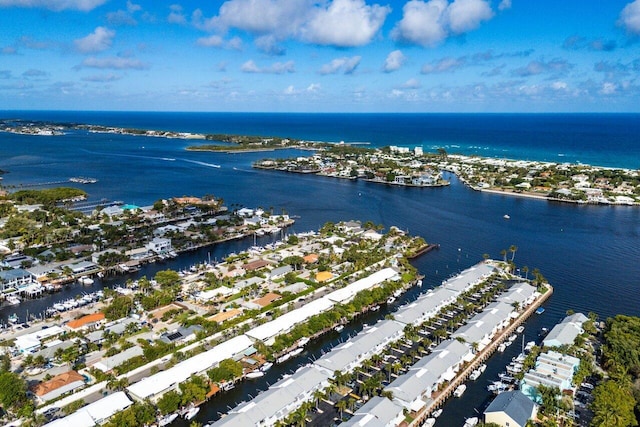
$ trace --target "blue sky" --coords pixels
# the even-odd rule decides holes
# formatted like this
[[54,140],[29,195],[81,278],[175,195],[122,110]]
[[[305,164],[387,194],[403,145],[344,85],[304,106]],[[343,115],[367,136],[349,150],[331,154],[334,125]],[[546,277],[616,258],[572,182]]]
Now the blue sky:
[[0,109],[341,112],[640,112],[640,0],[409,0],[231,0],[170,2],[133,0],[0,0]]

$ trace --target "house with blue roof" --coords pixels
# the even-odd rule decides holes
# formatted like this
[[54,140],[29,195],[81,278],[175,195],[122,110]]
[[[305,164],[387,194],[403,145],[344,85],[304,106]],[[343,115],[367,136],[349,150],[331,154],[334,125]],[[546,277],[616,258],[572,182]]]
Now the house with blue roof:
[[529,419],[535,419],[537,412],[537,405],[520,391],[516,390],[501,393],[494,399],[484,412],[484,423],[494,423],[504,427],[525,427]]

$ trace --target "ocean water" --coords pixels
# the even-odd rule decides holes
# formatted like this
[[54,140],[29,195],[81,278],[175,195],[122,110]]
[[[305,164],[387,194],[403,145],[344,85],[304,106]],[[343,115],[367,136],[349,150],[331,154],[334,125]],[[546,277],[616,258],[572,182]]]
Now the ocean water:
[[[640,251],[640,207],[580,206],[473,192],[451,176],[452,185],[444,189],[394,188],[366,183],[251,169],[251,162],[261,158],[309,154],[295,150],[260,153],[228,154],[184,151],[191,141],[76,132],[57,137],[26,136],[0,133],[0,169],[8,171],[3,177],[3,185],[11,189],[23,185],[65,180],[72,176],[87,176],[99,179],[97,184],[81,186],[94,202],[104,198],[144,206],[164,197],[212,194],[223,198],[228,206],[258,206],[299,216],[292,231],[316,230],[327,221],[358,219],[396,226],[441,245],[441,249],[418,258],[413,264],[426,276],[424,289],[439,285],[442,280],[479,261],[485,252],[498,259],[502,250],[516,244],[515,264],[539,269],[556,289],[543,314],[527,321],[527,335],[558,322],[568,309],[599,314],[603,318],[617,314],[640,315],[639,269]],[[393,144],[406,146],[445,147],[451,152],[541,160],[560,158],[613,167],[637,168],[640,157],[640,115],[396,115],[222,114],[11,112],[0,116],[169,130],[287,136],[312,140],[369,142],[373,146]],[[207,248],[162,265],[150,266],[139,274],[153,275],[160,268],[182,268],[210,257],[215,259],[253,244],[250,239]],[[440,425],[459,425],[488,399],[479,386],[468,390],[463,399],[448,404]],[[47,299],[26,302],[17,307],[0,306],[0,319],[12,313],[39,313],[54,302],[86,289],[75,287]],[[200,422],[215,417],[256,389],[250,384],[222,399],[213,399],[199,415]],[[111,287],[127,278],[119,278],[103,284]],[[318,343],[318,352],[330,344]],[[488,370],[497,372],[498,364]]]

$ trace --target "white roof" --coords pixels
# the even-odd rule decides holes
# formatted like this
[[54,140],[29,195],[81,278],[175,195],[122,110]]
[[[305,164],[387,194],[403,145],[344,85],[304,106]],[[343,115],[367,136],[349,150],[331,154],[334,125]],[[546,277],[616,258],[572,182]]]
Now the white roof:
[[63,418],[58,419],[51,422],[45,425],[44,427],[95,427],[95,422],[87,412],[82,411],[78,411],[74,413]]
[[26,350],[40,345],[42,340],[53,336],[61,334],[65,332],[61,327],[57,326],[51,326],[51,327],[39,330],[16,338],[15,343],[16,347],[21,350]]
[[116,392],[86,406],[80,409],[78,412],[87,412],[96,423],[99,424],[106,420],[110,417],[128,407],[133,403],[124,392]]
[[144,399],[158,394],[186,380],[193,375],[207,370],[213,367],[221,361],[232,357],[250,347],[254,343],[245,335],[240,335],[222,343],[207,351],[196,355],[174,366],[167,370],[159,372],[136,383],[128,387],[129,392],[141,399]]
[[116,392],[88,405],[65,417],[46,424],[46,427],[92,427],[103,422],[115,414],[130,406],[133,402],[128,398],[124,392]]
[[137,356],[143,355],[143,350],[140,346],[136,346],[128,349],[113,356],[107,357],[103,357],[100,361],[96,363],[93,367],[102,371],[107,372],[111,370],[125,362],[130,359]]
[[386,268],[381,270],[355,282],[343,288],[337,290],[327,295],[327,298],[338,303],[342,303],[351,299],[359,292],[366,289],[369,289],[377,285],[398,275],[396,271],[391,268]]
[[256,327],[247,332],[246,335],[256,340],[266,341],[280,334],[290,330],[296,324],[305,322],[308,318],[326,311],[335,305],[334,301],[329,300],[327,295],[324,297],[313,301],[297,309],[288,312],[271,321]]

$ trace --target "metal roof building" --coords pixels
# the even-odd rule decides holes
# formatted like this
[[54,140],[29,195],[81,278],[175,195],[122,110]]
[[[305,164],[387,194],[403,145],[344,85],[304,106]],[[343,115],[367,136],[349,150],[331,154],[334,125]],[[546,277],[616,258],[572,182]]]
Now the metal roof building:
[[348,421],[342,425],[346,427],[394,427],[400,424],[404,418],[403,409],[400,405],[386,398],[378,396],[373,396],[368,402],[355,412],[354,416]]
[[154,401],[160,397],[165,392],[177,387],[179,383],[186,381],[191,375],[202,373],[216,366],[220,361],[230,358],[244,351],[254,343],[245,335],[240,335],[220,344],[204,353],[200,353],[164,371],[159,372],[140,381],[131,385],[127,389],[131,396],[138,400],[143,400],[148,398]]

